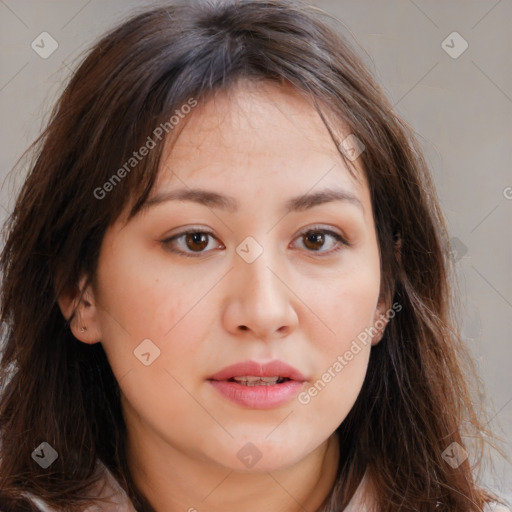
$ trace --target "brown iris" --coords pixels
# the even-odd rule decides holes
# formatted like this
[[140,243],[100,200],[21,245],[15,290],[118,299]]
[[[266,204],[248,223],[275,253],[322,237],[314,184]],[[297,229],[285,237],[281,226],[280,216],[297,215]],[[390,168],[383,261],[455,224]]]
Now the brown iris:
[[207,247],[209,235],[205,233],[197,232],[195,233],[190,233],[186,234],[186,243],[188,248],[192,250],[196,250],[200,251]]
[[323,233],[315,232],[310,232],[305,235],[305,242],[304,242],[306,247],[313,250],[317,250],[321,248],[324,244],[325,238]]

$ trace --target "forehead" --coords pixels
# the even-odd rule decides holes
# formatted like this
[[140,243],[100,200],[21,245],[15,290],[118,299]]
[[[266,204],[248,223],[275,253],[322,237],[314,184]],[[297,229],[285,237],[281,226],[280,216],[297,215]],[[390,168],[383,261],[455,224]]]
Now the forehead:
[[[364,171],[357,160],[352,163],[352,175],[318,112],[308,99],[292,87],[265,81],[241,80],[228,91],[219,91],[202,100],[186,118],[176,137],[167,141],[157,179],[149,200],[160,192],[180,188],[199,187],[221,192],[229,190],[248,200],[254,195],[283,201],[286,196],[297,196],[309,191],[340,185],[347,191],[359,196],[362,203],[367,203],[370,212],[369,198]],[[339,120],[329,126],[341,141],[350,133],[346,125]]]

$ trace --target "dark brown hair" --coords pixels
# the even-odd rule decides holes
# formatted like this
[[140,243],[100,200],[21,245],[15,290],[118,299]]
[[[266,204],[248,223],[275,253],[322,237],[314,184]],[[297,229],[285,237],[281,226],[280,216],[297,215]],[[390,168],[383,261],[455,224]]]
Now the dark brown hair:
[[[467,378],[476,381],[472,363],[460,338],[452,309],[451,263],[445,225],[431,178],[412,131],[397,115],[357,55],[326,14],[293,1],[250,1],[178,2],[137,14],[107,34],[95,45],[73,75],[53,111],[47,128],[34,144],[35,157],[5,229],[6,242],[1,258],[3,276],[1,314],[5,343],[1,367],[1,460],[0,491],[14,503],[26,490],[56,507],[80,509],[88,505],[88,491],[98,478],[95,463],[99,458],[124,486],[138,511],[154,510],[131,480],[125,457],[125,430],[117,384],[100,342],[89,346],[75,339],[57,304],[57,297],[66,290],[76,290],[82,272],[93,280],[104,233],[129,205],[130,218],[140,210],[156,179],[163,144],[159,144],[132,170],[108,188],[108,196],[98,199],[98,192],[163,123],[192,98],[203,101],[215,91],[229,91],[241,78],[288,84],[311,100],[329,129],[335,143],[339,144],[328,121],[342,120],[367,149],[360,156],[369,184],[382,262],[383,290],[403,308],[388,325],[381,343],[372,348],[366,379],[355,405],[339,428],[341,456],[337,482],[323,509],[327,512],[343,510],[367,470],[373,484],[379,510],[477,512],[491,495],[476,485],[474,472],[483,452],[484,423],[473,407]],[[467,448],[472,456],[456,469],[445,462],[441,452],[454,441]],[[43,472],[30,455],[45,440],[60,454],[57,460]],[[476,442],[471,447],[461,438],[469,432]]]

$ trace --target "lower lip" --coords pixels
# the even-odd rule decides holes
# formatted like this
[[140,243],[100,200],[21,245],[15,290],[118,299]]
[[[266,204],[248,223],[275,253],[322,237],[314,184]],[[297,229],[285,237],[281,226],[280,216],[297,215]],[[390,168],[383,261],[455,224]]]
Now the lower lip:
[[280,406],[288,401],[298,394],[303,387],[304,383],[292,380],[273,385],[266,385],[248,386],[234,382],[209,380],[213,387],[219,391],[226,398],[239,405],[254,409],[266,409]]

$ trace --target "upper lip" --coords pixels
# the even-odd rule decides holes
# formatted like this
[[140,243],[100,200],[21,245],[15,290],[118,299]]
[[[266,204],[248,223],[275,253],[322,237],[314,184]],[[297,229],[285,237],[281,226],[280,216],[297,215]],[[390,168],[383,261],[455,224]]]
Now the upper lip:
[[247,361],[234,364],[227,367],[210,377],[209,380],[224,381],[236,377],[252,376],[261,377],[280,377],[301,382],[306,380],[303,374],[295,368],[279,360],[275,360],[265,364],[263,364],[253,361]]

